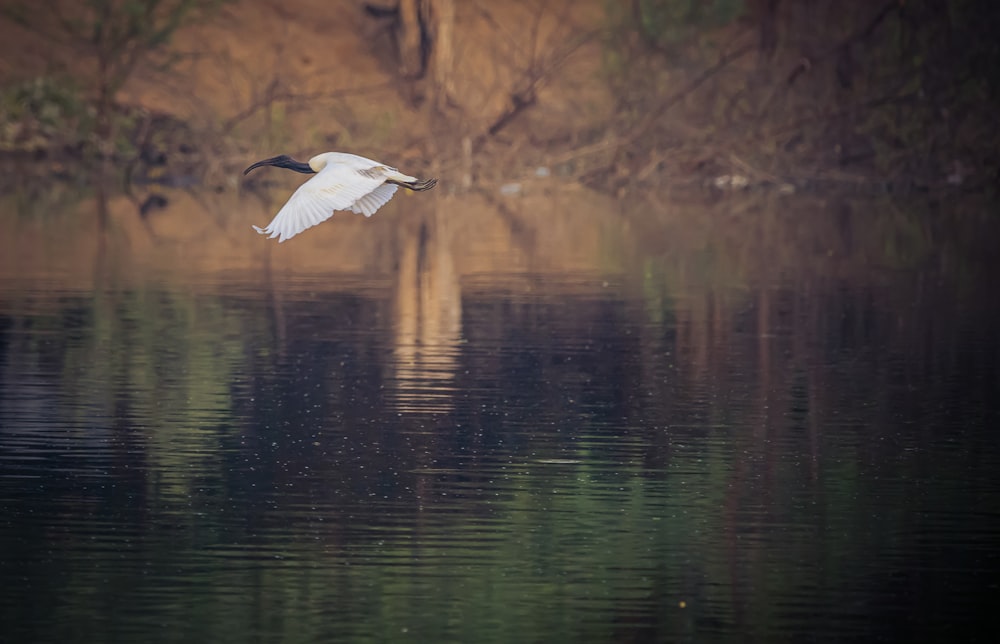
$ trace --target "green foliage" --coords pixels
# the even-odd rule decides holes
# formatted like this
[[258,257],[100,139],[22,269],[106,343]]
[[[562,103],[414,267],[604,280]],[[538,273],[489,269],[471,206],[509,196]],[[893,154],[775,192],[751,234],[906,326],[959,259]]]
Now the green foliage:
[[72,80],[57,76],[39,76],[0,90],[0,150],[15,152],[47,152],[57,156],[66,153],[88,153],[103,144],[106,151],[120,158],[133,158],[141,142],[134,139],[151,117],[144,110],[116,107],[108,116],[113,136],[101,138],[97,136],[96,108]]
[[59,146],[76,146],[86,140],[93,131],[94,123],[94,110],[86,101],[78,88],[73,82],[63,78],[51,76],[41,76],[0,90],[0,149],[11,150],[27,150],[44,149]]
[[647,43],[663,46],[669,46],[683,43],[700,31],[729,24],[744,12],[744,0],[636,0],[633,4],[632,25]]
[[16,119],[32,116],[44,126],[50,127],[57,125],[70,118],[76,118],[86,110],[76,87],[70,83],[54,77],[38,77],[29,81],[12,86],[0,94],[0,106],[9,118]]
[[67,0],[50,0],[46,2],[15,2],[4,8],[2,16],[69,50],[71,54],[94,63],[93,70],[85,80],[94,107],[97,133],[103,141],[112,142],[115,135],[112,111],[117,93],[142,62],[150,62],[160,54],[178,28],[195,13],[217,7],[222,0],[87,0],[83,2],[71,2]]
[[96,59],[101,68],[100,73],[107,73],[112,84],[120,86],[138,60],[156,51],[168,43],[175,31],[197,10],[212,8],[220,4],[220,0],[87,0],[81,3],[57,0],[46,2],[22,2],[12,3],[3,9],[3,17],[48,38],[56,44],[67,45],[77,52]]

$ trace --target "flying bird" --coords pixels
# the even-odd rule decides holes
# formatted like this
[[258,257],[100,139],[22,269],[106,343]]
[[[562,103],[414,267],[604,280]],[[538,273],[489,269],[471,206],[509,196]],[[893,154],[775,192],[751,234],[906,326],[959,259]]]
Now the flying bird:
[[402,173],[396,169],[373,160],[349,153],[327,152],[312,157],[307,163],[299,162],[284,154],[256,162],[243,171],[244,175],[260,166],[273,166],[315,175],[298,188],[266,227],[253,226],[254,230],[282,242],[330,218],[336,210],[348,210],[369,217],[392,198],[399,186],[415,191],[423,191],[435,187],[437,179],[422,180]]

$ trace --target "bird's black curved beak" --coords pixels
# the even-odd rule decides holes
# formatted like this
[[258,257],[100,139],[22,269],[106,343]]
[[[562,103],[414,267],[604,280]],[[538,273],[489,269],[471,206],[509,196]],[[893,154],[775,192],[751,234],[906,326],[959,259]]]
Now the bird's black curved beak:
[[259,161],[246,168],[243,172],[244,176],[257,167],[266,166],[272,166],[289,169],[301,173],[310,174],[316,172],[306,163],[297,161],[287,155],[280,155],[274,157]]

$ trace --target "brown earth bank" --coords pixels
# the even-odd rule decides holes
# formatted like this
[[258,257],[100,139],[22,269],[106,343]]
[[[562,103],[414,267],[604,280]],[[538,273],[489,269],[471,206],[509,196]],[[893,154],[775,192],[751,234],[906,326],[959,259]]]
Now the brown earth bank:
[[[741,1],[471,0],[250,0],[191,3],[173,31],[163,17],[178,4],[163,0],[5,2],[0,22],[0,83],[4,88],[0,146],[9,160],[42,159],[37,176],[71,175],[98,165],[129,182],[233,187],[247,163],[281,152],[305,158],[327,149],[348,150],[441,179],[441,189],[453,192],[540,175],[572,180],[614,194],[688,183],[729,191],[760,186],[789,190],[842,187],[882,190],[994,189],[998,176],[1000,140],[991,122],[1000,88],[1000,51],[991,36],[1000,25],[1000,9],[988,1]],[[116,20],[132,11],[165,28],[142,41],[142,26]],[[123,44],[100,45],[120,23]],[[73,32],[69,24],[92,25],[91,31]]]

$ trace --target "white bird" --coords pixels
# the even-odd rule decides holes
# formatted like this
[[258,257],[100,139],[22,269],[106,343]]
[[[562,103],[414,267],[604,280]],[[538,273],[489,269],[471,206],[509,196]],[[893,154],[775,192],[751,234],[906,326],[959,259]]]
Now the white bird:
[[316,175],[299,187],[265,228],[252,226],[259,233],[283,242],[331,217],[336,210],[349,210],[369,217],[390,200],[400,185],[414,191],[428,190],[436,185],[437,179],[420,180],[416,177],[400,173],[397,169],[367,158],[348,153],[328,152],[313,156],[308,163],[299,162],[286,155],[282,155],[256,162],[243,171],[244,176],[259,166],[273,166]]

